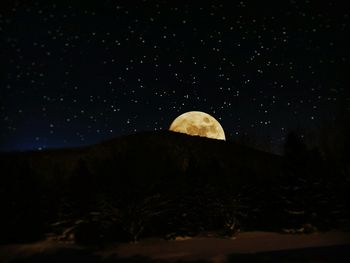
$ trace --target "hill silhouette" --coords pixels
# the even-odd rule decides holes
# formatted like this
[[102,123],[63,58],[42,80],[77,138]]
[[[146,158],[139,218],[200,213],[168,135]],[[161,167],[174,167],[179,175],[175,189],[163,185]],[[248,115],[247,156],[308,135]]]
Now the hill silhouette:
[[200,169],[204,172],[214,170],[218,174],[232,175],[245,168],[255,174],[268,173],[276,173],[281,167],[282,160],[280,156],[260,151],[228,141],[209,139],[197,136],[190,136],[169,131],[149,132],[131,135],[113,139],[92,146],[76,148],[45,150],[47,151],[31,151],[20,153],[1,154],[2,166],[11,171],[18,169],[18,163],[29,166],[27,168],[32,170],[45,177],[60,172],[67,176],[73,173],[81,161],[86,162],[92,171],[101,173],[101,168],[115,168],[117,172],[123,170],[129,174],[135,172],[134,169],[142,169],[141,173],[150,175],[158,173],[186,172],[190,169]]
[[293,162],[293,158],[284,157],[260,151],[228,141],[215,140],[166,131],[141,133],[108,140],[92,146],[76,148],[1,154],[0,163],[3,172],[1,178],[1,203],[5,216],[1,218],[0,227],[4,234],[1,243],[21,242],[39,239],[48,233],[58,235],[65,239],[73,239],[80,243],[136,240],[146,236],[158,236],[169,238],[179,235],[194,235],[207,231],[215,231],[223,235],[232,235],[240,229],[268,230],[311,231],[317,228],[324,229],[338,227],[347,224],[346,187],[336,175],[330,177],[331,169],[321,160],[315,160],[305,155],[301,161]]

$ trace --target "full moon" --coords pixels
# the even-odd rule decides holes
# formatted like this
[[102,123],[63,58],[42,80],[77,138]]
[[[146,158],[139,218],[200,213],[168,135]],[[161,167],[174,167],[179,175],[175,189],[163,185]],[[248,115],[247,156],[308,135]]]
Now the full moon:
[[225,134],[223,129],[219,122],[215,118],[208,114],[203,112],[197,111],[191,111],[182,114],[175,119],[172,123],[169,129],[171,131],[183,133],[190,135],[197,136],[205,137],[214,139],[225,140]]

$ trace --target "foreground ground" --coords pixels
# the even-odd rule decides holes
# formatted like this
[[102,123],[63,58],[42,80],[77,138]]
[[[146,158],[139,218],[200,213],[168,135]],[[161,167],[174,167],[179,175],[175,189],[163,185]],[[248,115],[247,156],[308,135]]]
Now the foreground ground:
[[50,239],[32,244],[8,245],[0,246],[0,262],[8,263],[19,262],[23,263],[42,262],[84,262],[88,263],[133,262],[213,262],[217,263],[224,262],[308,262],[350,262],[350,233],[336,232],[305,234],[282,234],[266,232],[245,232],[232,239],[209,237],[184,238],[180,237],[175,240],[167,241],[159,239],[147,239],[135,244],[111,244],[100,248],[92,247],[84,247],[69,243],[59,242]]

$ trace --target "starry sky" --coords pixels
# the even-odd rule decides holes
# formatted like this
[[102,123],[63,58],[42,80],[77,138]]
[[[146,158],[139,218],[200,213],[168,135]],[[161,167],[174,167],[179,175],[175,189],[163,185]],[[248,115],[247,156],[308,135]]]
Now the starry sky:
[[1,60],[0,97],[0,150],[4,151],[72,147],[91,144],[114,137],[140,132],[167,129],[174,118],[185,111],[196,110],[207,112],[220,121],[228,138],[233,141],[243,135],[267,136],[273,145],[281,145],[287,131],[296,127],[315,128],[323,121],[334,117],[338,105],[349,103],[348,79],[349,71],[349,10],[346,6],[346,1],[299,1],[295,0],[283,1],[270,5],[265,1],[255,1],[260,3],[240,1],[97,1],[94,5],[81,1],[0,1],[0,56]]

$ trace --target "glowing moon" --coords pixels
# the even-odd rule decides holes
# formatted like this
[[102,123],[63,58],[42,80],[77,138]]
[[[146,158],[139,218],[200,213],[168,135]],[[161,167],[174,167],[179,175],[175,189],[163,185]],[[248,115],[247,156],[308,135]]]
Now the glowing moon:
[[169,129],[171,131],[183,133],[190,135],[200,136],[214,139],[225,140],[225,134],[223,129],[219,122],[215,118],[208,114],[203,112],[197,111],[191,111],[183,114],[177,117],[172,123]]

